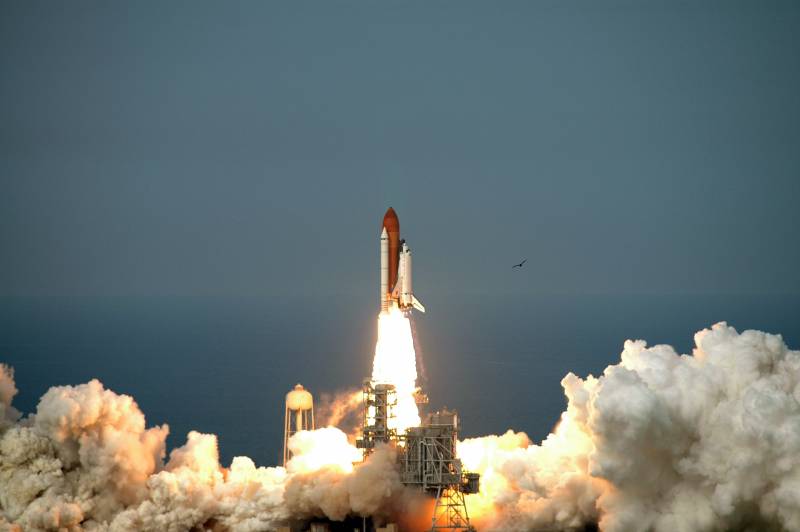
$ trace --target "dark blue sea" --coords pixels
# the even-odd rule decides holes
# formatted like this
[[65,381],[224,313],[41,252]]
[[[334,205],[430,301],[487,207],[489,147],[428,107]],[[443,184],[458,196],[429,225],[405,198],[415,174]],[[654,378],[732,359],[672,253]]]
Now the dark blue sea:
[[[50,386],[81,383],[96,377],[114,391],[134,396],[150,425],[166,423],[171,427],[170,447],[182,444],[189,429],[218,434],[223,464],[227,465],[234,455],[248,455],[261,465],[277,464],[281,453],[284,394],[299,381],[317,395],[355,388],[369,375],[376,333],[375,308],[356,299],[158,298],[43,298],[39,299],[0,299],[0,360],[14,366],[19,393],[13,404],[26,413],[34,412],[39,398]],[[625,338],[643,338],[651,344],[668,343],[683,353],[691,352],[694,332],[722,320],[741,330],[753,328],[781,334],[792,349],[800,348],[800,296],[672,296],[575,296],[426,298],[427,314],[416,317],[417,340],[422,351],[431,406],[456,408],[461,414],[464,437],[502,432],[509,428],[524,431],[537,441],[546,436],[566,404],[559,382],[567,372],[598,375],[608,365],[617,361]]]

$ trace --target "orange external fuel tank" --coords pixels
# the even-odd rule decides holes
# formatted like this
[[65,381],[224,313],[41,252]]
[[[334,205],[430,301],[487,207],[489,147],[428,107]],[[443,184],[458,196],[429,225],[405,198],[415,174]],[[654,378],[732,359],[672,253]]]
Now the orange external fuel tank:
[[394,209],[390,207],[386,212],[383,219],[383,226],[386,230],[388,235],[388,240],[389,262],[388,266],[389,270],[388,289],[390,293],[394,290],[398,277],[398,272],[400,245],[400,232],[399,221]]

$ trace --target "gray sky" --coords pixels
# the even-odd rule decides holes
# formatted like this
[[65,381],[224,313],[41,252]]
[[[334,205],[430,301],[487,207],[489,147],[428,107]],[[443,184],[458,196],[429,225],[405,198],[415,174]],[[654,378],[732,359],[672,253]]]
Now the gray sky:
[[[385,209],[392,204],[415,254],[415,286],[424,302],[424,293],[644,293],[759,292],[800,293],[800,211],[800,5],[795,2],[420,2],[416,3],[274,2],[3,2],[0,17],[0,295],[352,295],[356,301],[377,294],[379,222]],[[522,272],[508,269],[523,257],[530,260]]]

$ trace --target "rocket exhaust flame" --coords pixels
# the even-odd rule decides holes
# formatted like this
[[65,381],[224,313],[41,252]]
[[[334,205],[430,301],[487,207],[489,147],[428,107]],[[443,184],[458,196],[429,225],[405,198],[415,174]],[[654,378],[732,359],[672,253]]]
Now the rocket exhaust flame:
[[378,318],[378,336],[373,364],[372,379],[373,385],[382,384],[391,384],[396,387],[397,405],[394,409],[395,417],[389,420],[388,427],[401,433],[410,427],[418,426],[421,422],[416,401],[417,380],[416,357],[409,318],[397,308],[391,308],[388,312],[380,314]]

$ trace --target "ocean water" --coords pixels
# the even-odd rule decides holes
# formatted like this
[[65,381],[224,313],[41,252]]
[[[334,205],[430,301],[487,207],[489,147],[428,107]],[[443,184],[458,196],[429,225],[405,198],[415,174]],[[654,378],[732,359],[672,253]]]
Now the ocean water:
[[[26,413],[34,412],[39,398],[50,386],[81,383],[96,378],[115,391],[132,395],[146,415],[148,425],[167,423],[170,427],[169,446],[181,445],[190,429],[218,434],[222,461],[226,466],[234,455],[249,455],[260,465],[277,465],[281,454],[284,394],[299,381],[316,395],[357,388],[370,371],[376,332],[375,309],[362,301],[337,299],[205,298],[41,298],[37,299],[0,299],[0,361],[14,366],[19,393],[13,404]],[[722,320],[741,330],[758,329],[781,334],[791,348],[800,349],[800,296],[670,296],[566,296],[425,298],[429,312],[415,319],[417,338],[425,368],[425,388],[435,409],[445,406],[460,411],[463,437],[503,432],[509,428],[525,432],[537,442],[548,434],[566,404],[559,382],[570,371],[578,375],[600,374],[606,366],[616,362],[626,338],[642,338],[653,344],[669,343],[682,353],[691,353],[694,332]]]

